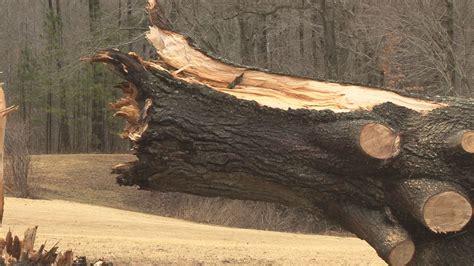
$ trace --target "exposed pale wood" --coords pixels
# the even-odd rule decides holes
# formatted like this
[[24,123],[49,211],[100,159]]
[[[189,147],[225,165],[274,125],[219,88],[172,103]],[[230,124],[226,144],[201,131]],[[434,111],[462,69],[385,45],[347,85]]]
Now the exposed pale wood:
[[351,204],[335,205],[331,206],[332,212],[342,221],[344,226],[361,238],[364,239],[377,251],[378,255],[391,265],[406,265],[413,258],[415,251],[415,246],[408,233],[404,228],[395,221],[389,221],[384,211],[378,210],[373,210]]
[[[139,122],[142,118],[144,112],[148,109],[150,104],[150,100],[146,100],[145,105],[142,112],[139,107],[136,99],[138,91],[134,85],[125,81],[116,87],[121,89],[125,97],[120,98],[117,102],[110,104],[111,109],[115,111],[114,117],[120,117],[124,118],[127,122],[125,127],[124,132],[121,136],[123,138],[127,138],[136,139],[140,137],[143,132],[147,127],[147,125]],[[138,56],[132,53],[132,55],[137,57]]]
[[461,140],[461,146],[466,152],[470,153],[474,153],[474,131],[470,130],[472,131],[467,131],[463,133]]
[[463,189],[451,183],[428,179],[407,179],[390,185],[391,198],[389,202],[396,208],[411,215],[420,222],[432,231],[438,233],[444,233],[460,231],[468,224],[472,217],[472,206]]
[[25,232],[23,241],[21,241],[17,235],[13,236],[11,231],[8,231],[5,240],[0,238],[0,248],[3,249],[0,253],[0,265],[19,265],[24,266],[43,265],[72,266],[72,251],[67,251],[62,255],[57,253],[58,248],[56,244],[50,250],[45,250],[45,244],[42,244],[36,252],[34,249],[34,245],[38,226],[32,228],[28,228]]
[[36,234],[38,226],[35,226],[35,227],[27,229],[24,234],[24,239],[22,243],[22,252],[24,252],[28,255],[29,253],[33,251],[33,249],[36,237]]
[[423,210],[423,214],[426,225],[432,230],[436,232],[456,232],[462,230],[471,219],[472,215],[472,207],[469,201],[465,196],[453,191],[449,191],[440,193],[429,198],[426,203]]
[[360,145],[363,150],[369,155],[375,158],[380,159],[388,159],[396,156],[400,151],[400,136],[390,128],[384,125],[377,123],[369,123],[362,128],[360,135]]
[[414,255],[415,251],[415,246],[413,241],[411,240],[405,240],[395,246],[390,253],[388,257],[388,261],[390,262],[390,265],[397,266],[402,266],[406,265],[410,262]]
[[474,130],[460,130],[448,138],[447,143],[448,143],[448,147],[451,151],[451,153],[460,154],[474,154]]
[[360,119],[353,121],[338,121],[319,125],[312,131],[314,142],[323,147],[336,152],[341,152],[345,154],[346,158],[352,158],[355,156],[358,158],[362,156],[384,160],[396,157],[400,151],[400,135],[391,128],[384,124],[379,123],[373,120]]
[[[158,64],[148,64],[149,67],[155,67],[161,70],[167,67],[169,72],[179,78],[192,83],[204,84],[222,92],[233,95],[240,99],[253,100],[264,106],[285,109],[296,109],[300,108],[318,110],[328,109],[338,112],[348,112],[356,110],[370,110],[376,105],[389,102],[423,113],[445,106],[447,104],[427,101],[403,96],[392,92],[375,88],[353,85],[348,85],[269,73],[226,64],[210,57],[190,45],[182,35],[153,26],[147,36],[150,42],[154,45],[163,61]],[[227,88],[236,78],[244,73],[243,81],[232,89]]]

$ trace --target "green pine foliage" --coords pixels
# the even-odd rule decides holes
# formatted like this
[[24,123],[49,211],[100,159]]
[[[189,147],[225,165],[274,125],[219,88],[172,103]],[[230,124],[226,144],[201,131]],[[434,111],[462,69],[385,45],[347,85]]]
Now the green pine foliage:
[[[132,12],[127,14],[126,0],[122,0],[123,4],[120,10],[114,10],[113,14],[102,12],[100,0],[89,0],[93,5],[88,8],[94,8],[89,15],[90,23],[89,37],[76,44],[76,49],[66,48],[64,15],[55,0],[51,0],[51,6],[45,2],[40,36],[41,43],[26,42],[21,52],[13,82],[7,86],[7,94],[9,103],[21,105],[13,120],[20,121],[28,128],[30,148],[33,153],[75,153],[86,152],[109,153],[127,151],[129,143],[118,136],[124,127],[124,121],[113,118],[108,103],[120,97],[121,92],[113,88],[120,80],[103,65],[91,65],[80,60],[81,57],[86,57],[101,49],[116,48],[126,51],[131,48],[138,49],[138,53],[143,51],[144,40],[143,31],[120,30],[120,27],[142,27],[146,22],[145,15],[142,11],[144,0],[133,1]],[[122,17],[118,23],[117,17]]]

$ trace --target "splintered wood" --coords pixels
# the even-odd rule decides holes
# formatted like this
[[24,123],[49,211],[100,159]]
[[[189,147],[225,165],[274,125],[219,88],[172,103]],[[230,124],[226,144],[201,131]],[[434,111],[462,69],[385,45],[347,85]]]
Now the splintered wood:
[[127,138],[129,134],[132,134],[137,128],[140,115],[140,110],[136,99],[138,91],[131,83],[125,82],[116,87],[122,90],[124,96],[116,102],[110,104],[111,109],[115,111],[114,116],[124,118],[127,122],[122,138]]
[[[177,78],[188,82],[206,85],[214,89],[234,96],[240,99],[253,100],[264,106],[283,109],[296,109],[300,108],[318,110],[330,109],[335,112],[348,112],[358,110],[370,110],[376,105],[389,102],[423,113],[428,112],[434,109],[447,106],[446,104],[407,97],[385,90],[362,86],[319,81],[298,77],[269,73],[226,64],[212,58],[191,46],[182,35],[153,26],[147,34],[147,37],[160,54],[161,61],[155,64],[148,64],[148,67],[155,67],[161,70],[166,69]],[[240,83],[230,86],[238,77],[241,77]]]
[[116,87],[121,89],[124,96],[114,103],[110,103],[110,108],[115,111],[114,117],[120,117],[126,120],[126,125],[124,131],[120,136],[125,139],[128,138],[132,140],[136,140],[140,138],[141,134],[147,129],[148,125],[143,122],[143,118],[151,104],[151,100],[147,99],[142,110],[140,110],[139,106],[136,99],[138,92],[137,88],[131,83],[127,82],[123,82]]
[[0,258],[0,265],[20,265],[24,266],[37,265],[44,265],[67,266],[72,265],[73,260],[72,251],[66,251],[63,255],[60,251],[58,254],[58,246],[54,245],[51,249],[47,250],[45,248],[45,244],[42,244],[36,252],[34,249],[34,245],[36,237],[37,227],[26,229],[23,240],[20,240],[19,236],[14,236],[10,230],[4,239],[0,238],[0,251],[2,256]]

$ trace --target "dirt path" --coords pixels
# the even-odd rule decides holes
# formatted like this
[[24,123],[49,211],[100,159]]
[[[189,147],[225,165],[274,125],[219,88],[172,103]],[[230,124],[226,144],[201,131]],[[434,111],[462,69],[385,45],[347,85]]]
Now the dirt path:
[[312,265],[383,265],[383,263],[366,243],[358,239],[349,238],[281,233],[203,225],[179,220],[115,209],[56,200],[28,200],[12,198],[6,198],[5,220],[1,232],[3,236],[9,228],[20,235],[27,226],[39,225],[37,244],[46,241],[51,245],[60,240],[60,249],[73,248],[76,254],[85,255],[89,258],[105,257],[116,262],[116,265],[148,265],[156,263],[187,264],[223,264],[230,263]]

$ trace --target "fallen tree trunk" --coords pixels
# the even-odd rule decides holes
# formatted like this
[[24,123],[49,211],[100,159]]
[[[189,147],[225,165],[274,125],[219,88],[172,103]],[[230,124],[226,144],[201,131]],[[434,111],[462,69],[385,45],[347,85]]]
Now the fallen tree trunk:
[[113,171],[118,174],[117,182],[122,185],[137,185],[143,189],[186,192],[199,195],[274,202],[323,210],[371,245],[385,261],[394,265],[411,264],[473,264],[474,238],[471,224],[474,175],[473,151],[474,105],[472,99],[450,98],[431,98],[399,94],[390,91],[356,85],[334,83],[278,74],[224,62],[201,51],[180,34],[170,31],[165,19],[160,15],[155,2],[151,0],[148,9],[152,24],[148,37],[160,56],[159,61],[144,61],[134,54],[124,54],[114,50],[102,51],[89,60],[103,62],[113,67],[127,82],[120,85],[125,97],[111,105],[127,122],[124,136],[130,139],[138,160],[116,166]]

